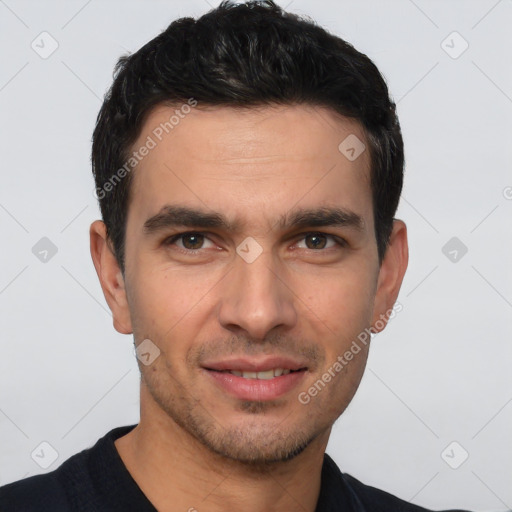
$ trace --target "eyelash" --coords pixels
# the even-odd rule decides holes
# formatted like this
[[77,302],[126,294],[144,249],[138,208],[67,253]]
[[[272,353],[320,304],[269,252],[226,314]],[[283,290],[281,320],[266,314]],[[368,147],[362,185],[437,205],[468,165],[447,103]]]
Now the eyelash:
[[[348,245],[347,241],[341,238],[331,234],[315,231],[307,232],[300,235],[299,241],[304,239],[308,236],[315,235],[323,236],[332,240],[341,248],[347,247]],[[188,231],[173,235],[164,241],[164,245],[169,246],[175,243],[176,241],[189,235],[200,235],[208,238],[207,233],[195,231]],[[188,255],[192,255],[200,253],[203,249],[195,249],[197,250],[179,248],[178,246],[177,250]],[[335,247],[331,247],[326,249],[305,249],[314,252],[326,252]]]

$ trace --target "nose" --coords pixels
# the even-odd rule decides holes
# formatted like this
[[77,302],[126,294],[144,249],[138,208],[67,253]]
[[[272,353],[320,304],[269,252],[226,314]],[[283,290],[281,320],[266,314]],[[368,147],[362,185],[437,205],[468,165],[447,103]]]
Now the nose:
[[227,330],[256,339],[263,340],[271,330],[278,328],[288,329],[294,326],[297,320],[297,314],[294,301],[295,297],[285,274],[285,270],[279,263],[274,261],[271,254],[264,252],[254,261],[249,263],[237,255],[234,263],[234,267],[223,282],[223,287],[220,291],[221,295],[219,317],[220,324]]

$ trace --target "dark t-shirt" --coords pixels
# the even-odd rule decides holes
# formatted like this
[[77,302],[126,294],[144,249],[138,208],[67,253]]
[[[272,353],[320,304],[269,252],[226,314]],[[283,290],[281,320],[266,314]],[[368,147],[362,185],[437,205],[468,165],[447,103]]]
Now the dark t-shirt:
[[[146,497],[131,476],[124,464],[115,446],[114,441],[131,431],[136,425],[115,428],[98,440],[94,446],[70,457],[55,470],[48,473],[34,476],[8,484],[0,488],[0,512],[153,512],[157,510]],[[316,512],[392,512],[425,512],[426,509],[410,504],[382,491],[365,485],[347,474],[342,474],[332,459],[325,453],[321,477],[321,488]]]

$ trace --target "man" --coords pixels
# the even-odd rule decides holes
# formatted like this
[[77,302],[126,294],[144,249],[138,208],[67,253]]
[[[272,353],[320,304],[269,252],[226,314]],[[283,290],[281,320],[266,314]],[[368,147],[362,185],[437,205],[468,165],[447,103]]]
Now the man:
[[179,19],[133,55],[119,60],[113,85],[100,111],[93,137],[92,163],[103,220],[91,224],[91,255],[117,331],[134,336],[141,376],[141,423],[112,430],[92,447],[72,457],[53,472],[12,483],[0,489],[0,511],[268,511],[425,511],[342,473],[325,451],[333,424],[353,398],[365,368],[372,332],[381,331],[392,313],[408,263],[406,224],[394,219],[403,180],[403,145],[398,120],[384,80],[372,62],[350,45],[311,23],[284,12],[270,2],[236,5],[225,3],[199,19]]

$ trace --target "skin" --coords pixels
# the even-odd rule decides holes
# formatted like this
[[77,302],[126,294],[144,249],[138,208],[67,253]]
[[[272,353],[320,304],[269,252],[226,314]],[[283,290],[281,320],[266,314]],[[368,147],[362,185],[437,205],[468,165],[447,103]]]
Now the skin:
[[[135,168],[127,220],[124,276],[120,270],[100,220],[90,226],[91,253],[117,332],[134,335],[135,344],[149,338],[161,352],[151,365],[141,364],[141,417],[137,428],[114,443],[124,463],[148,499],[161,511],[191,510],[267,512],[275,510],[316,510],[323,457],[332,426],[353,398],[365,368],[368,349],[363,349],[305,406],[297,396],[315,383],[362,332],[391,310],[396,300],[408,262],[406,225],[396,219],[384,261],[379,265],[374,229],[368,150],[351,163],[337,148],[350,133],[365,141],[361,125],[323,108],[302,105],[253,108],[241,111],[226,107],[194,108]],[[244,401],[227,394],[200,368],[203,362],[234,356],[288,355],[305,359],[308,369],[299,387],[272,401]],[[195,230],[173,227],[149,235],[144,233],[144,222],[168,203],[217,212],[242,223],[240,230],[198,229],[206,238],[184,238],[165,244],[172,235]],[[317,228],[277,228],[277,219],[298,207],[316,208],[326,206],[342,207],[362,217],[363,228],[328,226]],[[169,119],[176,107],[159,106],[150,113],[133,148],[142,146],[155,127]],[[235,252],[245,237],[253,237],[264,251],[250,264]],[[346,240],[346,246],[337,245],[334,238],[307,236],[319,232]]]

